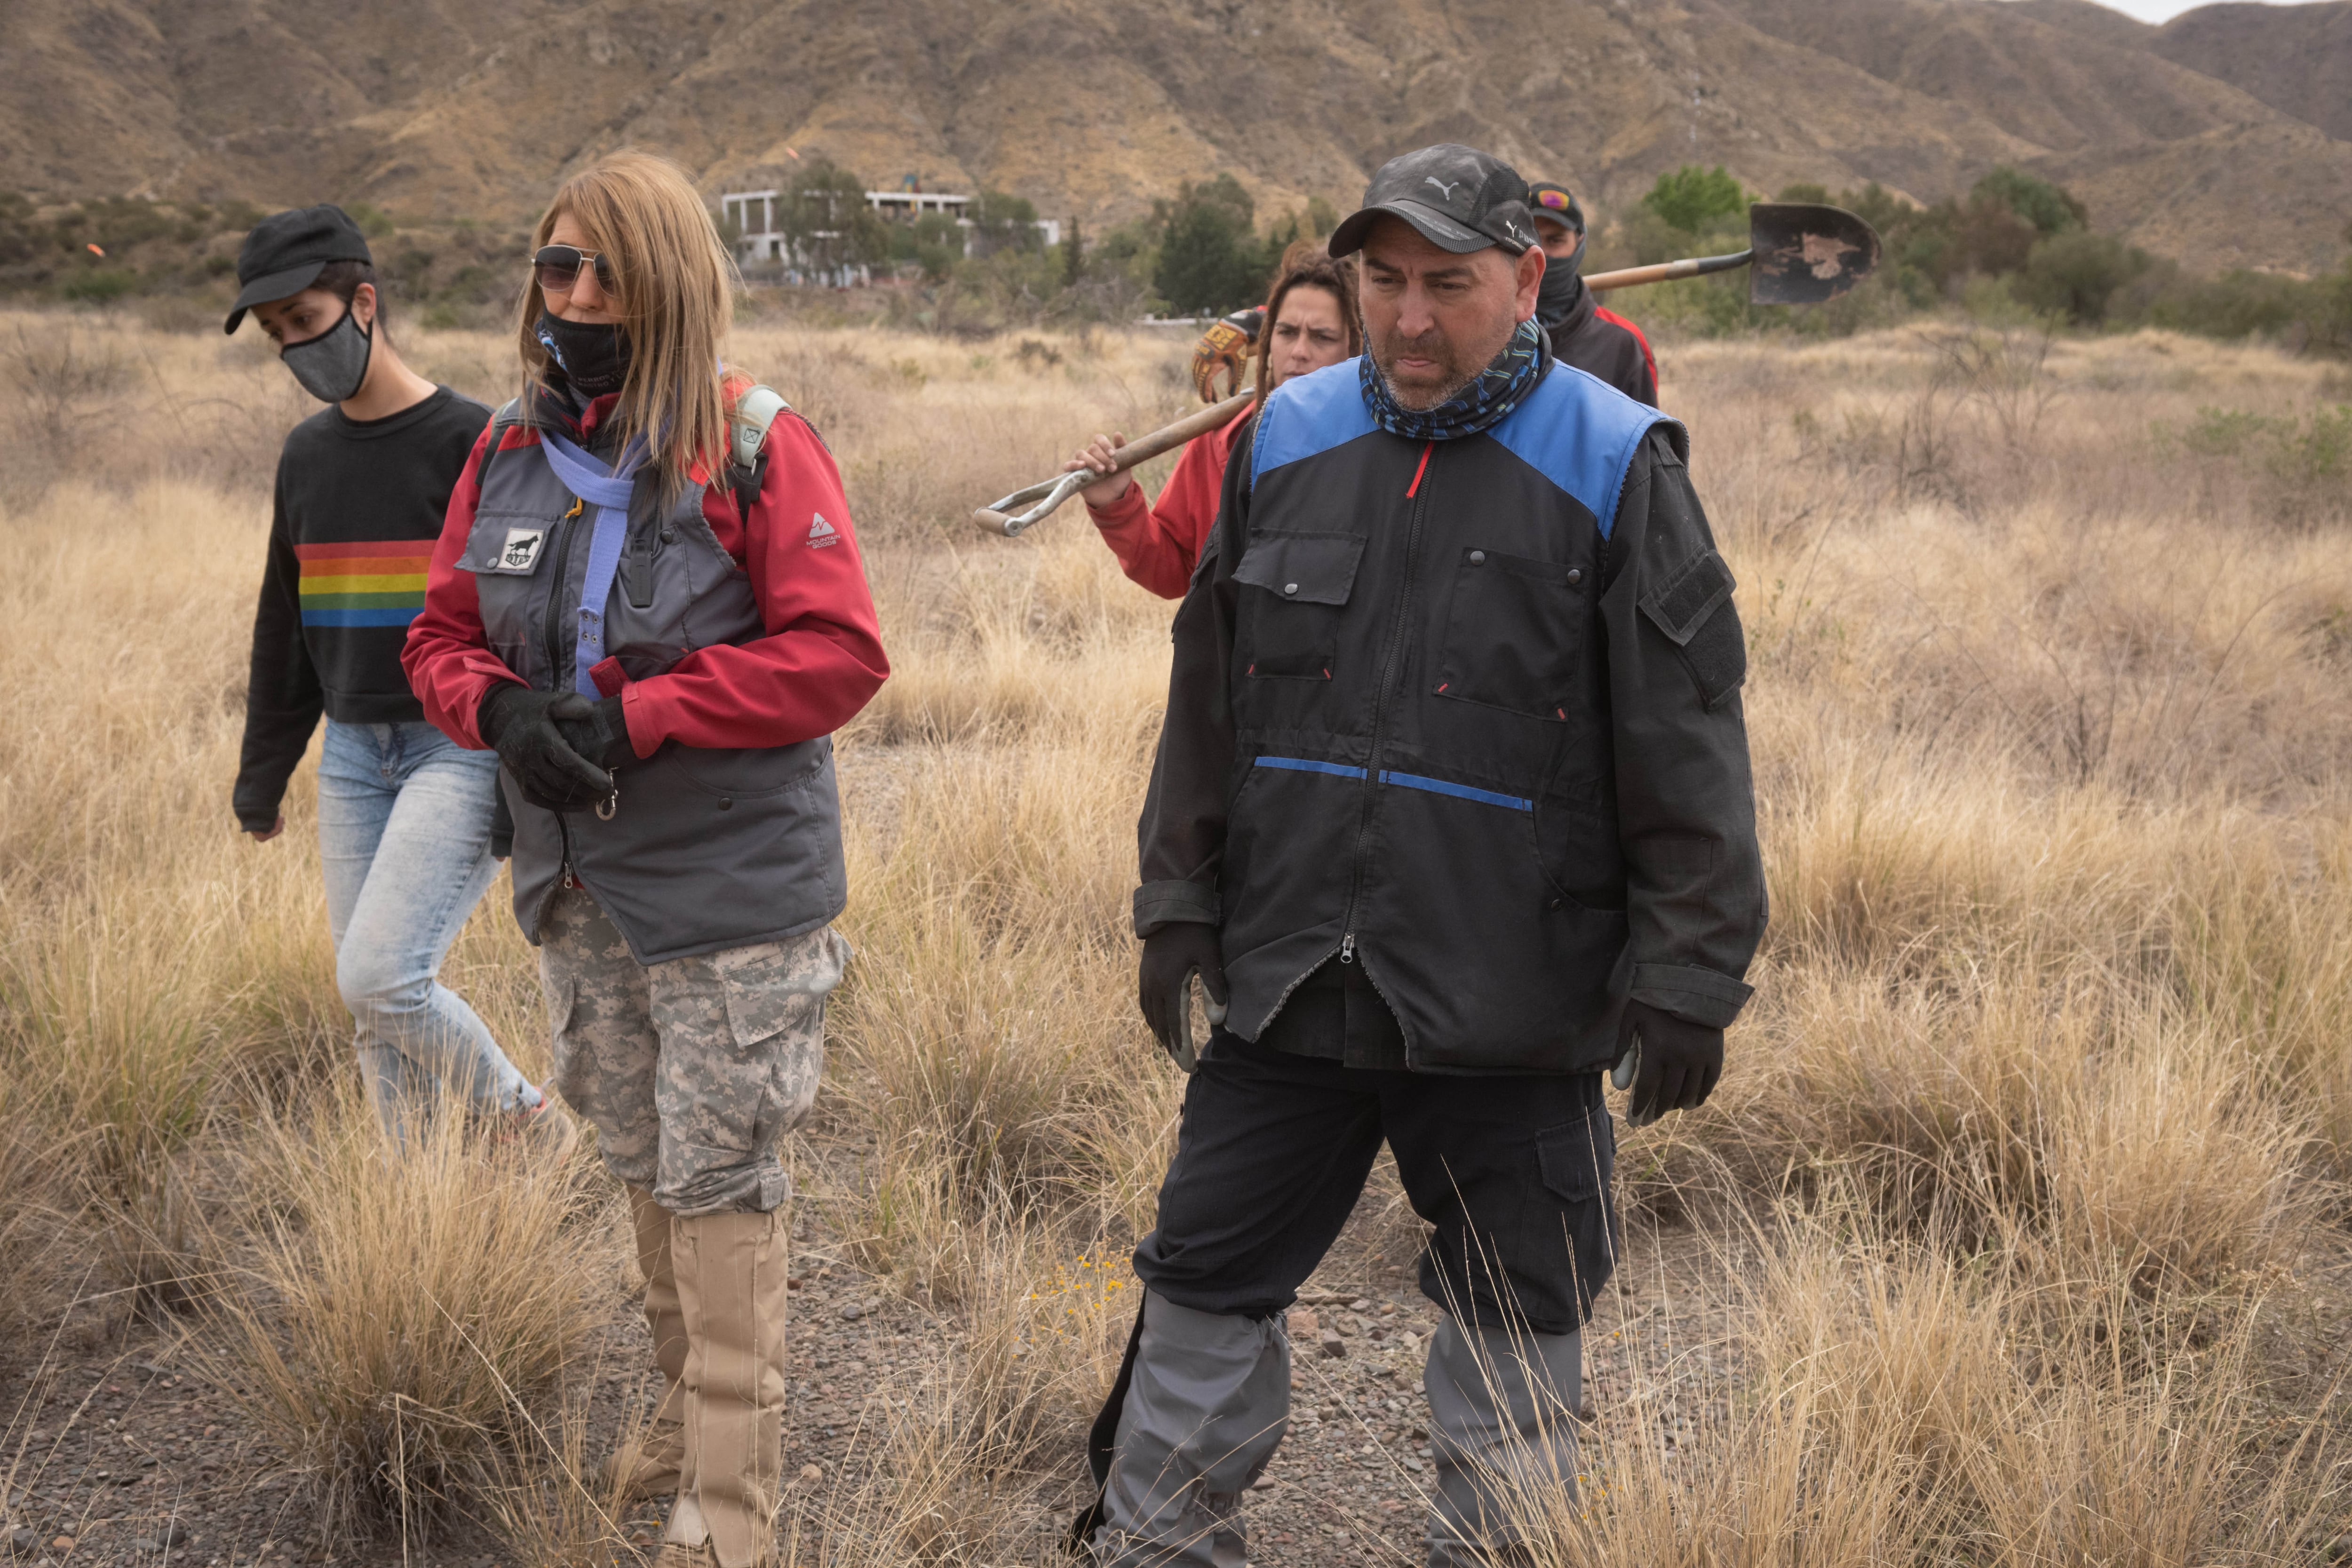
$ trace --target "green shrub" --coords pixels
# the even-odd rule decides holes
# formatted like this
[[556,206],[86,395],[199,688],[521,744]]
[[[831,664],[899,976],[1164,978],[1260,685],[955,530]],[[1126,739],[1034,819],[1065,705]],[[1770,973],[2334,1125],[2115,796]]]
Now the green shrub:
[[59,292],[65,299],[78,303],[107,304],[130,293],[138,284],[137,275],[126,269],[100,268],[77,272],[68,277],[59,286]]
[[2030,252],[2018,294],[2023,302],[2037,309],[2063,316],[2077,325],[2096,326],[2105,321],[2110,301],[2124,286],[2150,268],[2150,258],[2113,235],[2072,228],[2037,241]]
[[1671,227],[1691,233],[1703,232],[1714,218],[1743,215],[1748,201],[1741,184],[1720,164],[1710,170],[1688,164],[1660,176],[1642,203]]
[[1980,204],[2000,207],[2032,226],[2042,237],[2088,227],[2088,215],[2084,205],[2063,188],[2001,164],[1979,180],[1970,192],[1970,205]]
[[2269,416],[2251,410],[2202,406],[2194,421],[2179,437],[2181,447],[2200,457],[2231,458],[2253,458],[2277,478],[2306,484],[2328,484],[2352,475],[2352,404],[2317,406],[2307,416]]

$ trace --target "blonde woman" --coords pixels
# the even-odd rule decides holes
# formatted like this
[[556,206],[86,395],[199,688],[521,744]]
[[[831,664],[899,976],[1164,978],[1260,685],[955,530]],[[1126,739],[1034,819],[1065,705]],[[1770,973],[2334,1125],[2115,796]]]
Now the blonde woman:
[[829,924],[845,900],[831,733],[871,699],[888,672],[837,471],[814,430],[770,394],[719,368],[733,279],[719,234],[685,174],[665,160],[624,153],[568,180],[541,219],[518,330],[524,393],[491,421],[454,494],[403,662],[431,721],[461,745],[496,750],[514,818],[514,910],[541,953],[560,1093],[597,1126],[604,1163],[629,1190],[664,1399],[633,1490],[677,1492],[661,1563],[747,1568],[772,1556],[784,1393],[785,1233],[777,1212],[790,1192],[775,1144],[807,1111],[819,1084],[824,1006],[848,953]]

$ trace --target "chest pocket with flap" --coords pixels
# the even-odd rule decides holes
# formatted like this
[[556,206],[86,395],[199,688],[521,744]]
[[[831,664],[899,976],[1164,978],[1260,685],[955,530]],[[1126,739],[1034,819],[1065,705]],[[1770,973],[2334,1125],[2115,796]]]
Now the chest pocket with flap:
[[1349,600],[1367,541],[1360,534],[1300,532],[1262,534],[1252,541],[1236,567],[1234,579],[1252,591],[1242,595],[1235,658],[1249,678],[1329,680],[1338,646],[1340,617]]

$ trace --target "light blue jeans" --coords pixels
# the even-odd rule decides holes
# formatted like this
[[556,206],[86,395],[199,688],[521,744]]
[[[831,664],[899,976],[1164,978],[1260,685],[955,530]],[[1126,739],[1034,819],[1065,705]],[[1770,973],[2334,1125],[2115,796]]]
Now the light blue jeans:
[[356,1022],[356,1047],[369,1096],[388,1133],[399,1137],[404,1108],[421,1109],[445,1091],[457,1096],[478,1112],[494,1113],[534,1107],[541,1097],[508,1059],[479,1016],[436,977],[447,950],[498,872],[489,847],[498,763],[495,752],[465,750],[425,722],[351,725],[327,722],[318,787],[320,850],[340,994]]

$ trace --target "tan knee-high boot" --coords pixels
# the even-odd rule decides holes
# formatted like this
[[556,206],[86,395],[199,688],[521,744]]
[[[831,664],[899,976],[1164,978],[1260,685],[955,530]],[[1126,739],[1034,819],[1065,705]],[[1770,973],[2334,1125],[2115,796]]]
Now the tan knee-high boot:
[[673,1220],[673,1262],[689,1345],[685,1381],[685,1449],[678,1500],[671,1515],[667,1541],[723,1568],[753,1568],[772,1559],[772,1515],[778,1500],[785,1397],[786,1235],[780,1214],[724,1213]]
[[670,1234],[672,1215],[656,1203],[652,1191],[632,1185],[626,1189],[631,1208],[637,1260],[646,1283],[644,1309],[653,1342],[654,1361],[664,1380],[663,1395],[634,1462],[625,1476],[618,1473],[619,1455],[611,1476],[625,1502],[677,1490],[684,1451],[683,1419],[688,1340],[672,1262]]

